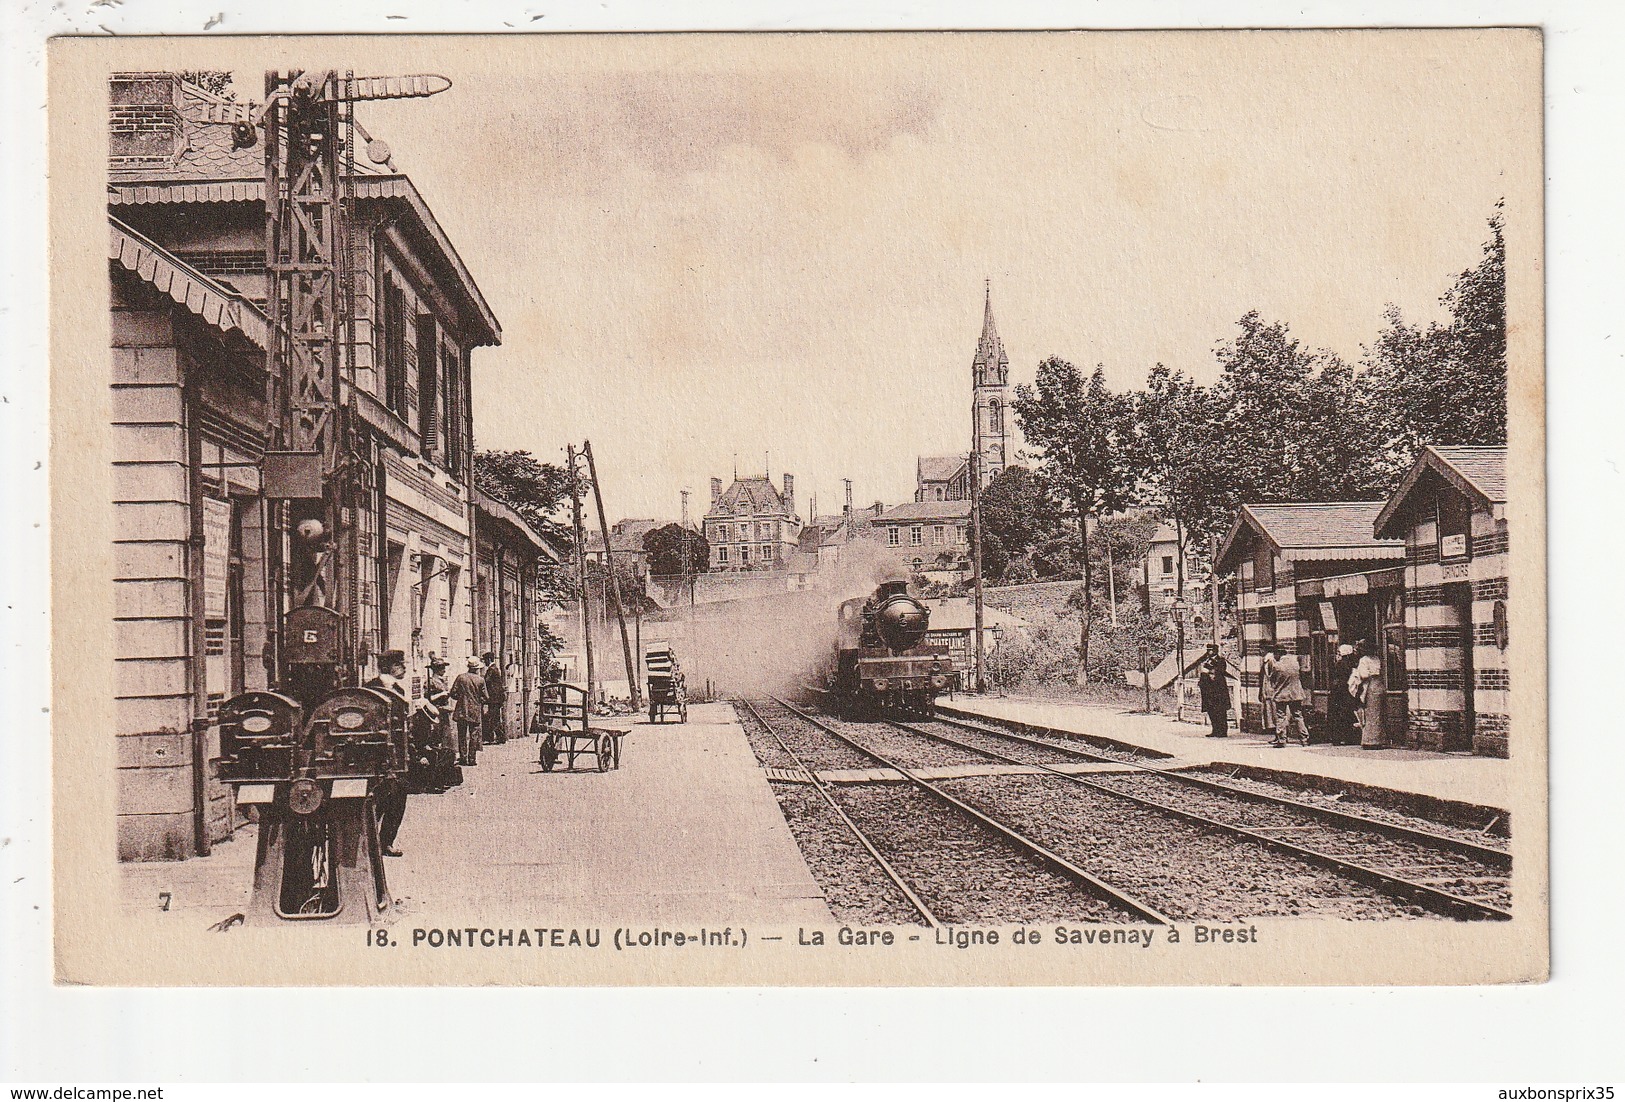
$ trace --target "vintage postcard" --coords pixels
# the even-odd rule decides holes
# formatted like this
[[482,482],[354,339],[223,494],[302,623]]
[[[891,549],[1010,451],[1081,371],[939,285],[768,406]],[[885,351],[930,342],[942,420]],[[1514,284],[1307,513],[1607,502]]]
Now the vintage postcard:
[[50,45],[57,979],[62,983],[163,985],[1107,984],[1467,984],[1541,981],[1548,974],[1541,35],[1516,29],[57,39]]

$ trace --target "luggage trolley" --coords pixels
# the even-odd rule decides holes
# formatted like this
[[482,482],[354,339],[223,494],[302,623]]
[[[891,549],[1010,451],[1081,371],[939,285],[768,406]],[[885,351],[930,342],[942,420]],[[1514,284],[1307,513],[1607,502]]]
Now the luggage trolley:
[[664,722],[670,717],[675,717],[678,723],[686,723],[687,717],[686,687],[678,662],[667,645],[648,647],[645,655],[649,709],[648,714],[650,723]]
[[568,770],[575,770],[577,757],[592,757],[598,772],[619,768],[623,732],[609,729],[599,730],[590,727],[586,689],[566,683],[554,683],[541,686],[538,707],[532,723],[532,731],[539,743],[539,761],[544,771],[552,772],[562,757]]

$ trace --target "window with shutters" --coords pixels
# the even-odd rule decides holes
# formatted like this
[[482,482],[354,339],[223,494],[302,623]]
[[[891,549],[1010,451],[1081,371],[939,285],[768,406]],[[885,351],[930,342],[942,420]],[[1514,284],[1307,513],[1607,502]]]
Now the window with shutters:
[[439,432],[441,416],[440,389],[438,374],[437,339],[436,327],[432,316],[428,314],[418,315],[416,327],[418,410],[418,430],[422,451],[425,456],[436,454],[440,449]]
[[388,408],[403,419],[408,417],[406,346],[406,314],[405,297],[401,288],[386,276],[382,286],[382,309],[383,313],[382,352],[384,371],[384,402]]

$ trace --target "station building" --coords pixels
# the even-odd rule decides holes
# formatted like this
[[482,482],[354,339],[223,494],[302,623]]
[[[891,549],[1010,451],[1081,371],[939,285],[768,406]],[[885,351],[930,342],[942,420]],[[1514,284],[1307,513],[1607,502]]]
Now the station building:
[[1404,584],[1407,606],[1404,655],[1408,681],[1407,744],[1422,749],[1456,751],[1503,757],[1509,756],[1509,671],[1507,667],[1509,574],[1505,447],[1426,447],[1375,520],[1376,535],[1405,541]]
[[[169,73],[120,73],[110,79],[109,184],[115,547],[116,734],[119,746],[118,848],[121,859],[180,858],[206,852],[238,822],[227,788],[215,778],[217,704],[237,691],[265,686],[277,664],[279,610],[283,602],[282,547],[258,474],[274,414],[266,406],[264,146],[238,147],[227,102]],[[378,652],[406,650],[415,693],[431,652],[456,662],[476,651],[471,352],[501,342],[500,325],[413,182],[390,165],[358,165],[350,179],[356,202],[351,270],[355,305],[354,372],[344,392],[360,440],[361,493],[347,538],[360,561],[349,641],[370,677]]]
[[1258,504],[1242,506],[1218,554],[1216,573],[1235,574],[1242,671],[1242,725],[1256,731],[1262,722],[1261,681],[1263,657],[1272,643],[1301,658],[1306,688],[1312,691],[1317,709],[1323,714],[1330,685],[1329,672],[1338,644],[1363,639],[1382,642],[1385,625],[1402,623],[1403,598],[1401,572],[1405,551],[1402,540],[1375,538],[1373,527],[1384,502]]
[[524,731],[541,685],[551,680],[539,648],[539,627],[553,623],[542,614],[546,601],[541,591],[539,572],[545,565],[562,562],[560,552],[505,503],[474,490],[475,542],[474,644],[476,653],[493,652],[500,657],[507,675],[506,723],[510,738]]
[[1243,723],[1256,729],[1261,712],[1259,683],[1263,651],[1271,642],[1300,655],[1316,711],[1324,715],[1337,647],[1365,641],[1382,663],[1384,691],[1382,727],[1387,746],[1503,757],[1509,755],[1508,544],[1504,447],[1425,447],[1389,498],[1382,502],[1243,506],[1218,558],[1220,572],[1235,572],[1243,640]]

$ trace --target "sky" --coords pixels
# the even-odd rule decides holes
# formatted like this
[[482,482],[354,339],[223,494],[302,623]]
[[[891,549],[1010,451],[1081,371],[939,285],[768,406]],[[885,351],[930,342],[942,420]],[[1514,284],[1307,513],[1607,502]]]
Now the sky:
[[1302,341],[1357,361],[1393,302],[1414,320],[1441,316],[1438,298],[1481,254],[1488,220],[1511,175],[1539,172],[1539,73],[1508,33],[1211,33],[548,37],[493,49],[463,38],[415,59],[453,79],[453,89],[432,99],[368,105],[359,116],[423,193],[502,323],[503,345],[474,353],[477,443],[561,458],[565,441],[592,440],[610,516],[676,518],[683,488],[700,516],[712,476],[794,473],[799,510],[837,511],[846,477],[860,503],[911,499],[916,457],[968,448],[971,373],[986,279],[1015,383],[1029,381],[1046,355],[1104,367],[1114,388],[1137,387],[1157,361],[1213,379],[1214,347],[1249,309],[1287,323]]

